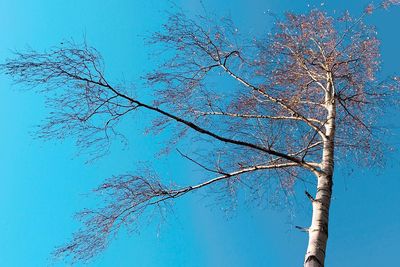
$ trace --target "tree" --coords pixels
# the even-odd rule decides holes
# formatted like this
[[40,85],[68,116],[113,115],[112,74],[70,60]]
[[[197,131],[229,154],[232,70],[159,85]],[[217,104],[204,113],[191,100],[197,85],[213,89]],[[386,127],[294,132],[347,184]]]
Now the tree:
[[[34,51],[16,52],[15,57],[2,65],[2,69],[17,81],[37,88],[48,97],[48,103],[53,111],[39,133],[42,138],[62,138],[72,135],[77,137],[77,145],[99,157],[106,152],[112,139],[119,136],[117,125],[120,120],[139,110],[151,111],[157,116],[149,129],[155,133],[174,126],[174,135],[166,148],[170,149],[184,140],[200,144],[205,151],[195,153],[178,151],[181,155],[204,169],[204,180],[188,186],[165,185],[151,171],[114,176],[94,190],[104,197],[105,204],[97,210],[85,210],[78,214],[86,226],[76,233],[68,244],[57,249],[54,254],[71,256],[75,260],[88,260],[106,248],[110,237],[123,226],[132,224],[152,208],[162,214],[172,201],[190,192],[222,183],[233,193],[237,187],[248,186],[257,193],[266,181],[265,176],[271,175],[282,190],[291,191],[297,179],[313,179],[317,182],[315,195],[305,192],[311,203],[313,213],[310,227],[298,227],[308,233],[309,239],[304,266],[323,266],[328,235],[329,209],[332,193],[334,166],[346,157],[355,158],[349,163],[371,165],[380,160],[383,150],[375,125],[385,106],[396,100],[395,95],[399,84],[396,76],[379,82],[376,76],[379,66],[379,43],[374,28],[363,24],[363,17],[375,9],[370,5],[360,18],[354,19],[347,13],[338,18],[317,10],[301,15],[289,13],[282,19],[277,18],[272,33],[262,40],[251,40],[247,37],[241,38],[234,25],[227,19],[217,23],[201,17],[193,21],[180,13],[171,15],[163,30],[148,40],[152,44],[159,45],[163,52],[167,49],[170,57],[160,68],[146,76],[146,85],[154,90],[153,101],[139,100],[134,91],[123,85],[113,85],[106,77],[101,55],[89,45],[67,42],[44,53]],[[385,1],[381,7],[399,3],[397,1]],[[232,79],[235,85],[220,76]],[[220,79],[221,88],[214,85]]]

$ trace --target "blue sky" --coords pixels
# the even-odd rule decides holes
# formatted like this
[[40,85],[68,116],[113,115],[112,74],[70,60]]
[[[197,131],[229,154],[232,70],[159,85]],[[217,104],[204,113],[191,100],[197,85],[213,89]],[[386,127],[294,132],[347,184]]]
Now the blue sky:
[[[162,142],[162,138],[149,138],[143,134],[143,124],[147,119],[138,119],[128,126],[131,135],[129,147],[123,151],[118,143],[113,146],[111,154],[92,163],[85,165],[86,156],[76,156],[73,140],[66,140],[61,143],[36,141],[30,132],[46,115],[42,96],[26,91],[19,85],[13,85],[6,77],[0,76],[0,117],[1,121],[0,142],[0,212],[0,266],[47,266],[52,248],[66,240],[79,225],[72,217],[73,213],[83,208],[92,201],[84,195],[107,177],[134,169],[137,161],[153,161],[159,172],[181,176],[189,174],[193,166],[173,154],[170,159],[153,157]],[[297,195],[298,203],[293,214],[284,209],[239,207],[229,220],[212,199],[193,194],[177,201],[175,211],[159,231],[156,225],[143,226],[140,233],[128,236],[123,231],[106,252],[86,266],[301,266],[308,236],[293,229],[293,225],[307,225],[310,218],[310,208],[302,202],[303,195]],[[105,58],[107,74],[114,79],[133,81],[152,66],[147,55],[151,50],[143,44],[142,36],[160,29],[166,17],[167,1],[118,1],[0,0],[0,61],[10,56],[10,49],[23,49],[29,46],[41,50],[58,44],[64,39],[86,40],[100,51]],[[397,262],[400,235],[399,152],[387,155],[387,165],[379,171],[354,172],[351,176],[338,171],[335,176],[334,199],[332,204],[327,263],[329,267],[392,266]],[[267,32],[271,22],[265,12],[269,9],[278,14],[288,10],[300,12],[321,5],[321,1],[275,1],[247,0],[217,1],[203,0],[204,5],[218,16],[230,15],[241,29],[254,33]],[[398,52],[400,8],[374,14],[368,21],[376,24],[382,43],[383,75],[400,71],[400,57]],[[324,2],[326,9],[341,11],[348,9],[358,15],[369,1],[336,1],[332,3]],[[199,0],[176,1],[189,14],[203,12]],[[392,128],[394,132],[393,141],[398,140],[399,128],[394,116],[383,119],[384,123]],[[61,262],[55,266],[69,266]]]

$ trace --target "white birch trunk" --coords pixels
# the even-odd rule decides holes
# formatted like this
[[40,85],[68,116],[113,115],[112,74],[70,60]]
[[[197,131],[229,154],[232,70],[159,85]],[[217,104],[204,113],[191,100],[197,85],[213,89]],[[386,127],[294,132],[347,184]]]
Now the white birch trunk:
[[321,173],[317,175],[317,190],[316,195],[312,203],[312,218],[311,225],[308,232],[309,236],[308,248],[305,257],[304,267],[323,267],[324,265],[328,235],[329,213],[332,192],[334,164],[334,147],[335,127],[336,107],[335,102],[333,81],[330,73],[328,73],[325,100],[325,104],[327,111],[327,120],[325,126],[325,140],[323,140],[323,149],[321,169]]

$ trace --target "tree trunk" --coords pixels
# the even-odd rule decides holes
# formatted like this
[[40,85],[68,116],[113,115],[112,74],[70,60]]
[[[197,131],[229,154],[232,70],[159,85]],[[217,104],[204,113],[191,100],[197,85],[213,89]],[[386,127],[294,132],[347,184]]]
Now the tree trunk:
[[328,236],[329,209],[330,205],[332,189],[332,175],[324,174],[318,177],[318,184],[316,197],[312,204],[313,208],[313,212],[311,225],[309,229],[309,239],[308,246],[305,258],[304,267],[323,267],[324,265],[325,255]]
[[336,107],[335,102],[333,81],[329,73],[328,74],[325,101],[325,106],[327,110],[327,118],[325,126],[325,138],[323,141],[323,149],[321,171],[317,176],[317,190],[315,198],[312,201],[312,218],[311,225],[308,230],[309,238],[307,251],[305,256],[304,267],[323,267],[325,259],[328,235],[329,211],[332,193],[334,164],[334,143],[335,129]]

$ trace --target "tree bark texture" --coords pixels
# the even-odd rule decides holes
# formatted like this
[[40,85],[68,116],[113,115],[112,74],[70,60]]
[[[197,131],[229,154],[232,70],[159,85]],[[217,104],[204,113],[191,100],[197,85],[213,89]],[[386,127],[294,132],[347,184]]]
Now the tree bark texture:
[[334,85],[331,75],[328,72],[325,100],[325,105],[327,112],[327,116],[325,126],[325,137],[323,141],[323,149],[321,167],[321,172],[317,174],[317,189],[315,198],[312,201],[312,218],[311,225],[308,230],[309,240],[306,254],[304,264],[305,267],[323,267],[325,259],[328,236],[329,211],[332,193],[334,165],[334,148],[335,126],[336,111]]

